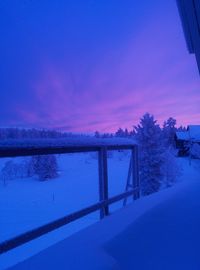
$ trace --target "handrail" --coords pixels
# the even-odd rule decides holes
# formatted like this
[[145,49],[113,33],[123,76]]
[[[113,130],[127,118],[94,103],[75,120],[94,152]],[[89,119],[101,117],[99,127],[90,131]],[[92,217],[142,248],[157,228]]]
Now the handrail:
[[123,144],[121,145],[95,145],[69,146],[43,146],[45,147],[37,146],[22,147],[18,146],[9,146],[3,147],[5,146],[0,146],[0,158],[12,157],[27,156],[39,155],[56,154],[78,153],[85,152],[97,152],[101,150],[103,148],[105,148],[110,151],[115,150],[129,150],[131,149],[136,145],[132,144]]
[[[0,254],[1,254],[19,246],[39,237],[45,234],[63,226],[71,222],[81,218],[98,210],[100,210],[100,217],[101,219],[109,215],[109,205],[132,196],[134,200],[135,199],[139,198],[139,185],[138,162],[138,152],[137,145],[133,144],[127,144],[123,145],[95,145],[79,146],[39,147],[35,148],[27,147],[0,147],[0,157],[7,157],[28,156],[37,155],[56,154],[75,153],[97,151],[98,153],[99,181],[99,202],[67,215],[63,217],[46,224],[0,243]],[[107,157],[107,150],[125,150],[129,150],[128,149],[132,151],[131,158],[131,166],[132,182],[131,189],[117,195],[109,198],[108,193],[108,180]],[[130,171],[129,174],[130,177]]]

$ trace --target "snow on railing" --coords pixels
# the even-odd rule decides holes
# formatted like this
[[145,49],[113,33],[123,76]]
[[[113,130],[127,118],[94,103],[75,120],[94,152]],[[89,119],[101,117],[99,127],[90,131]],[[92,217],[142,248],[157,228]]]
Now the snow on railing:
[[[80,218],[99,210],[101,219],[109,215],[109,205],[124,199],[124,206],[128,197],[132,196],[134,200],[140,197],[138,165],[138,146],[133,140],[127,139],[102,139],[94,138],[80,139],[70,138],[69,140],[63,139],[51,139],[29,140],[22,141],[18,140],[0,141],[0,157],[10,157],[25,156],[68,153],[94,152],[98,152],[99,187],[99,202],[96,203],[85,208],[65,216],[47,224],[22,234],[11,239],[0,243],[0,254],[10,250],[32,240]],[[125,192],[109,198],[108,193],[108,181],[107,154],[107,150],[131,150],[131,155],[126,188]]]
[[70,138],[65,138],[57,139],[51,138],[45,139],[47,138],[41,139],[12,139],[0,140],[0,148],[5,147],[25,147],[23,148],[32,147],[45,147],[49,146],[53,147],[78,146],[103,146],[130,145],[130,144],[135,146],[136,142],[134,139],[122,138],[105,138],[85,137],[68,137]]

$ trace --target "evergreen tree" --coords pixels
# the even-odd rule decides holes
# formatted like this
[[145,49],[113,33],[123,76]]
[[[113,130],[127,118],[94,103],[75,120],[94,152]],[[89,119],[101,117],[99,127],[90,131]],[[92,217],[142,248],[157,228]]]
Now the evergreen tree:
[[164,154],[163,152],[164,162],[162,166],[163,181],[163,187],[170,187],[176,182],[178,175],[179,177],[181,173],[181,169],[175,157],[175,151],[174,149],[169,147],[170,148],[165,149]]
[[181,125],[181,126],[177,128],[177,131],[183,132],[187,131],[187,128]]
[[198,143],[194,143],[191,147],[190,152],[191,150],[191,156],[194,158],[200,159],[200,145]]
[[94,135],[96,138],[100,138],[100,134],[97,130]]
[[16,172],[16,168],[15,163],[11,160],[7,161],[6,161],[3,168],[2,167],[1,174],[1,178],[3,181],[5,187],[6,185],[8,180],[11,180],[15,179]]
[[163,127],[163,137],[167,146],[171,146],[175,147],[175,134],[177,130],[176,125],[176,119],[175,119],[171,117],[169,118],[168,119],[168,120],[164,122]]
[[125,134],[122,128],[120,128],[116,131],[115,136],[118,137],[124,137]]
[[124,137],[129,137],[129,133],[127,127],[124,132]]
[[164,162],[163,153],[162,135],[160,127],[156,123],[153,116],[147,113],[141,118],[139,125],[135,129],[136,133],[135,137],[139,145],[140,176],[141,186],[141,191],[143,195],[148,195],[159,190],[163,176],[162,173],[162,167]]
[[39,155],[37,156],[33,156],[31,160],[30,168],[33,168],[33,173],[37,175],[38,175],[39,179],[42,181],[50,179],[55,178],[58,176],[58,166],[57,162],[56,157],[55,155]]
[[12,160],[9,160],[5,162],[4,166],[1,170],[1,172],[0,176],[2,179],[4,183],[5,186],[7,182],[9,180],[13,180],[19,178],[24,178],[28,176],[27,171],[26,163],[24,161],[17,163]]
[[129,137],[135,137],[136,132],[133,128],[133,130],[129,132]]

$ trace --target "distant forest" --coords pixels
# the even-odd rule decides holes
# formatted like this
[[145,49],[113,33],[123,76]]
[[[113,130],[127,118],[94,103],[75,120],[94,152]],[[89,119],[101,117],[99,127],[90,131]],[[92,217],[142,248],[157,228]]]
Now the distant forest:
[[[52,138],[60,138],[77,137],[94,136],[97,138],[103,138],[122,137],[126,138],[129,137],[133,137],[136,135],[136,131],[137,127],[133,125],[133,129],[129,131],[126,127],[124,130],[123,128],[119,128],[116,132],[111,133],[107,132],[108,133],[104,133],[97,131],[95,131],[93,135],[91,134],[83,133],[63,132],[51,129],[26,128],[11,128],[13,127],[5,128],[0,128],[0,140],[7,139],[31,139]],[[176,122],[176,120],[170,117],[168,120],[163,123],[163,128],[164,130],[167,122],[173,129],[173,131],[185,131],[186,129],[187,128],[181,126],[177,128],[176,126],[175,128]]]
[[87,136],[83,134],[77,134],[69,132],[62,132],[54,130],[42,129],[33,128],[29,129],[19,128],[0,128],[0,140],[5,139],[32,139],[51,138],[62,138],[78,136]]

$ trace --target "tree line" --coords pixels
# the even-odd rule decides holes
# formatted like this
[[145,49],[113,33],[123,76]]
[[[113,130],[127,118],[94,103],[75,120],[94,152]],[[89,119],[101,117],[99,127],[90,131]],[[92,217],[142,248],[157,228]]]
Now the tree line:
[[58,139],[59,138],[63,138],[79,136],[86,136],[83,134],[75,134],[71,132],[63,132],[55,130],[47,129],[42,129],[32,128],[28,129],[22,128],[0,128],[0,140],[9,139],[37,139],[50,138],[54,138]]

